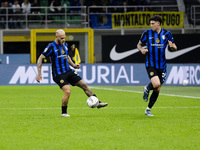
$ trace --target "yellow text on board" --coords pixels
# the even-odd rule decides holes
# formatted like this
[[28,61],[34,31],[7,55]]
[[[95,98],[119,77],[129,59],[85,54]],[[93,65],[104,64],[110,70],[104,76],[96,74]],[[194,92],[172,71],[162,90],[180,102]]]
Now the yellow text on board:
[[149,21],[150,17],[154,16],[155,15],[160,15],[162,19],[162,25],[161,23],[162,28],[183,28],[184,17],[184,13],[182,12],[127,12],[129,13],[112,14],[112,27],[113,29],[117,29],[121,28],[122,25],[124,29],[125,28],[150,28],[150,23]]

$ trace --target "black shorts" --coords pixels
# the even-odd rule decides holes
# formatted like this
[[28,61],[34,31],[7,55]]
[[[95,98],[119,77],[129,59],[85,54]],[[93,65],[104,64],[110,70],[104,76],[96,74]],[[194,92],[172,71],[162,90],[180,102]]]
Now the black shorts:
[[153,67],[146,67],[147,72],[150,79],[155,76],[158,76],[159,78],[161,83],[165,83],[164,82],[166,79],[166,69],[157,69]]
[[54,82],[56,82],[59,86],[61,89],[64,85],[71,84],[73,86],[75,86],[75,82],[76,83],[78,82],[83,79],[75,72],[71,70],[69,71],[68,71],[65,73],[59,75],[53,78]]

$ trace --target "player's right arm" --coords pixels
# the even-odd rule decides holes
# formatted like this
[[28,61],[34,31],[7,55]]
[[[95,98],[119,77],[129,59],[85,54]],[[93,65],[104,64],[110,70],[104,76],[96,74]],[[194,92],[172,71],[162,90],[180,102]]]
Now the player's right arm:
[[38,74],[36,78],[36,81],[40,83],[40,80],[42,80],[42,72],[41,74],[42,63],[43,59],[47,58],[42,54],[41,54],[38,59],[37,62],[37,66]]
[[142,43],[140,39],[137,45],[138,50],[144,55],[146,54],[147,51],[148,53],[148,49],[144,49],[142,46]]
[[69,55],[67,55],[67,59],[70,66],[71,65],[73,68],[78,69],[80,68],[80,64],[74,64]]

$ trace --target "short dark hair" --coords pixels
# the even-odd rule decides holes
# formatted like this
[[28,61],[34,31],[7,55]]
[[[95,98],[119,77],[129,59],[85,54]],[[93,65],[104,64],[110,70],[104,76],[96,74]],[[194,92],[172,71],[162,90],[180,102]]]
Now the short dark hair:
[[155,15],[153,16],[148,20],[151,21],[156,21],[160,22],[161,25],[162,21],[161,16],[157,15]]

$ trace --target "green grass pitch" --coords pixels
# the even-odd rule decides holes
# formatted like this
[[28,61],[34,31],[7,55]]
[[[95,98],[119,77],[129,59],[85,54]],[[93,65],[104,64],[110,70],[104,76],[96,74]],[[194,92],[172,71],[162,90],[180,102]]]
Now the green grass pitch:
[[86,102],[87,97],[81,89],[77,87],[71,87],[71,94],[68,112],[71,116],[70,118],[61,117],[61,99],[63,95],[58,86],[0,86],[0,150],[88,150],[92,149],[103,150],[142,150],[146,149],[151,150],[195,150],[200,149],[200,87],[163,86],[158,100],[152,110],[153,117],[149,117],[143,114],[148,104],[142,100],[143,86],[90,86],[99,99],[109,104],[106,108],[94,109],[87,107]]

